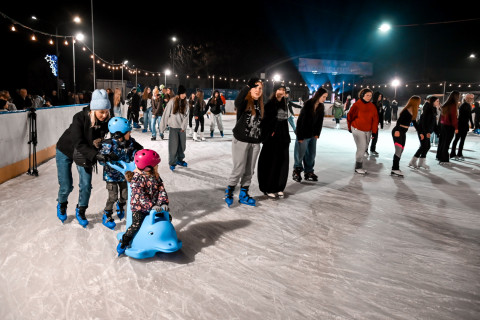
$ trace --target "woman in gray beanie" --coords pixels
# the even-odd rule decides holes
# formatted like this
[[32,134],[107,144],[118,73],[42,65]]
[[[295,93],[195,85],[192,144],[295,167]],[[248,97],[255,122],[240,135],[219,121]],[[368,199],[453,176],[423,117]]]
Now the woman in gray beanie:
[[85,212],[88,206],[92,185],[91,181],[93,168],[97,160],[105,162],[115,159],[115,155],[103,155],[99,152],[99,148],[108,131],[108,121],[110,117],[110,111],[111,106],[106,91],[102,89],[98,89],[93,92],[90,105],[74,115],[73,120],[69,127],[62,135],[58,141],[56,147],[56,161],[59,186],[57,210],[57,216],[63,223],[67,218],[66,209],[67,211],[68,197],[73,189],[72,167],[73,161],[76,164],[79,175],[79,197],[76,209],[76,217],[80,224],[84,227],[88,226],[88,221],[85,216]]

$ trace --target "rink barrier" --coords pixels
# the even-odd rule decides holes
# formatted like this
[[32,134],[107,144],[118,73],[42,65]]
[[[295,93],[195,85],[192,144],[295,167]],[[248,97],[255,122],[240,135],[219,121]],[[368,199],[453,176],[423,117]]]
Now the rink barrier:
[[[27,172],[29,168],[29,127],[28,110],[20,110],[0,113],[0,148],[1,152],[0,163],[0,183],[2,183]],[[36,109],[37,121],[37,166],[55,157],[56,143],[63,133],[70,126],[74,114],[83,109],[87,104],[79,105],[68,105]],[[41,176],[41,167],[38,170]]]

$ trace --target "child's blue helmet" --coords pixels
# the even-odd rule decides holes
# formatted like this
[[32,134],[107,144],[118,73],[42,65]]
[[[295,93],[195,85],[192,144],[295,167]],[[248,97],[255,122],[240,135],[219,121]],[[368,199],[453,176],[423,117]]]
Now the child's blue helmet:
[[109,132],[113,135],[121,136],[121,137],[132,130],[132,127],[128,120],[122,117],[114,117],[109,120],[108,125]]

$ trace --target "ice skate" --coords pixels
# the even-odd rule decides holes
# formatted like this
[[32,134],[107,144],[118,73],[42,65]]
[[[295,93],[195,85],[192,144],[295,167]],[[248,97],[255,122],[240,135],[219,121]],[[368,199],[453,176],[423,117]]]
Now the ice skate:
[[205,136],[204,138],[204,134],[202,131],[200,134],[200,140],[202,141],[206,141]]
[[116,223],[115,223],[113,218],[112,217],[112,211],[108,211],[104,210],[104,213],[102,219],[102,224],[108,228],[112,230],[114,230]]
[[170,167],[169,167],[172,172],[175,170],[176,166],[174,165],[170,165]]
[[459,161],[463,161],[466,159],[462,156],[457,156],[457,160]]
[[224,135],[223,131],[220,131],[221,137],[224,137]]
[[397,169],[393,170],[393,168],[391,171],[391,175],[394,176],[400,177],[404,177],[404,176],[401,170]]
[[284,198],[284,192],[281,192],[281,191],[277,193],[278,198]]
[[200,140],[196,131],[195,133],[194,131],[193,136],[193,141],[199,142]]
[[418,168],[421,168],[426,170],[430,170],[430,168],[426,163],[426,158],[420,158],[418,164]]
[[408,165],[408,167],[415,169],[417,169],[418,168],[417,161],[420,159],[414,156],[411,160]]
[[117,246],[116,251],[117,249],[118,256],[119,256],[125,253],[126,247],[124,247],[121,241],[120,241]]
[[239,197],[239,201],[240,203],[252,206],[256,206],[256,200],[249,196],[248,192],[249,188],[248,186],[244,187],[241,187]]
[[188,165],[185,161],[181,160],[183,161],[177,161],[176,164],[182,166],[183,167],[187,167]]
[[229,208],[232,205],[233,201],[233,193],[235,189],[235,187],[230,186],[229,185],[225,191],[225,201]]
[[274,193],[269,193],[265,192],[264,194],[269,198],[272,199],[276,199],[276,194]]
[[314,172],[308,172],[310,173],[305,173],[304,175],[304,179],[307,181],[318,181],[318,176],[313,173]]
[[125,215],[125,211],[124,208],[125,204],[121,204],[117,201],[116,205],[117,217],[118,217],[120,221],[121,220],[123,219]]
[[366,175],[367,171],[362,168],[356,168],[354,172],[358,174],[365,175]]
[[340,124],[337,123],[335,127],[335,129],[340,129]]
[[210,131],[210,137],[213,138],[214,136],[214,131]]
[[78,207],[78,205],[77,204],[76,213],[76,217],[78,221],[85,229],[89,222],[86,218],[85,215],[86,207]]
[[374,156],[379,156],[379,153],[375,151],[371,151],[371,155]]
[[193,135],[193,131],[192,127],[189,127],[189,131],[188,135],[191,136]]
[[294,169],[292,175],[293,180],[297,182],[301,182],[302,180],[301,174],[300,176],[301,170],[299,169]]
[[57,216],[60,220],[63,224],[67,218],[67,216],[66,211],[68,202],[64,203],[58,203],[57,206]]

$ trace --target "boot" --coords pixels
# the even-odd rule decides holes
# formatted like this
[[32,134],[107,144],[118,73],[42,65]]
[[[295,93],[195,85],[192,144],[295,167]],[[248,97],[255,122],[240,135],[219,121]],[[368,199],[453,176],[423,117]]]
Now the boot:
[[201,132],[200,135],[200,139],[201,141],[205,141],[206,139],[204,137],[204,132]]
[[78,221],[85,229],[88,224],[90,222],[86,219],[85,214],[87,207],[79,207],[77,204],[76,211],[76,217]]
[[228,186],[226,190],[225,191],[225,201],[229,208],[232,205],[233,201],[233,193],[235,189],[235,186]]
[[193,131],[192,127],[189,127],[189,136],[192,136],[193,132]]
[[210,131],[210,136],[212,139],[214,135],[214,131]]
[[223,131],[220,131],[221,137],[224,137],[224,135]]
[[193,132],[193,141],[200,141],[197,136],[197,132]]
[[110,209],[109,211],[105,210],[102,218],[102,224],[108,228],[112,230],[114,230],[116,223],[115,223],[113,218],[112,217],[112,212]]
[[60,220],[63,224],[67,218],[66,209],[67,211],[67,206],[68,202],[64,202],[66,203],[58,203],[57,206],[57,216]]
[[409,163],[408,166],[415,169],[418,168],[417,162],[419,159],[419,158],[414,156]]
[[297,182],[301,182],[302,179],[301,174],[300,176],[302,170],[299,168],[294,168],[292,175],[292,179]]
[[121,220],[123,219],[125,215],[125,211],[124,209],[125,203],[122,204],[117,201],[116,205],[117,211],[117,218],[118,216],[119,220]]
[[419,157],[418,168],[422,168],[426,170],[429,170],[430,168],[426,163],[426,158],[420,158]]
[[249,187],[250,186],[245,186],[240,188],[239,201],[240,203],[252,206],[256,206],[256,200],[250,197],[248,193]]

